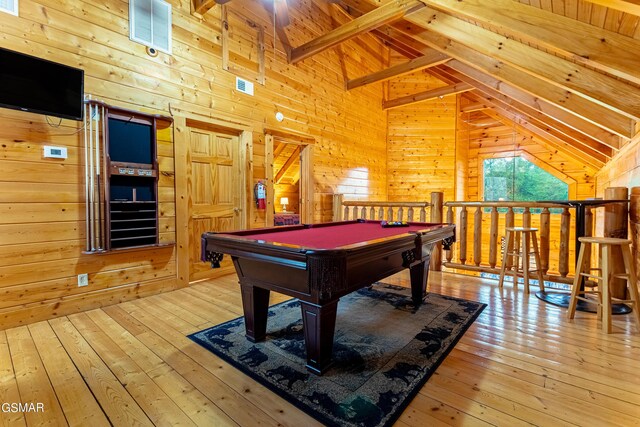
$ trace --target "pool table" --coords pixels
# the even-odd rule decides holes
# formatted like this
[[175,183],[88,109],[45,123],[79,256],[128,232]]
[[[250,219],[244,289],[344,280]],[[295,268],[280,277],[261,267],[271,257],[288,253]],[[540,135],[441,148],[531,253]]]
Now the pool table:
[[311,225],[298,225],[219,233],[209,232],[202,235],[201,260],[211,262],[213,268],[219,267],[223,254],[230,254],[240,282],[247,338],[253,342],[265,339],[270,290],[299,298],[301,306],[308,370],[320,375],[330,367],[338,301],[340,297],[407,268],[410,272],[413,303],[419,307],[425,295],[431,253],[435,244],[441,241],[447,250],[455,239],[455,225],[410,222],[406,227],[383,228],[380,221],[355,220]]

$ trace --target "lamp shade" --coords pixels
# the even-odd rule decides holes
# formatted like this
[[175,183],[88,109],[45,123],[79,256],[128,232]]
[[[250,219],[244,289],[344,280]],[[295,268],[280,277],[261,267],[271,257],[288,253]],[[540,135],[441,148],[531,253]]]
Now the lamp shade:
[[288,198],[286,197],[282,197],[280,200],[280,204],[285,205],[289,204]]

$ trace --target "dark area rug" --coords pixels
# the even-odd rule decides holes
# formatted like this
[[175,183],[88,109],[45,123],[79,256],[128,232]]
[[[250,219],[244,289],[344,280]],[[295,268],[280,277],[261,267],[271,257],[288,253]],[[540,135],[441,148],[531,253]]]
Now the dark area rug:
[[343,297],[339,302],[333,353],[335,364],[321,377],[307,371],[300,306],[296,298],[270,307],[266,341],[255,344],[246,339],[243,317],[191,334],[189,338],[216,354],[323,423],[338,426],[386,426],[392,424],[464,333],[486,306],[480,303],[429,293],[423,305],[417,310],[412,306],[409,289],[390,285],[376,284]]

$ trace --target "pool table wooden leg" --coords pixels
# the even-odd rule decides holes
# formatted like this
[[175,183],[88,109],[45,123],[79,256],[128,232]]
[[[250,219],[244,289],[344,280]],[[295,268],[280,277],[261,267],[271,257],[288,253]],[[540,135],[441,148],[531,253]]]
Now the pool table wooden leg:
[[420,306],[426,294],[426,288],[428,276],[430,257],[411,267],[410,268],[410,274],[412,294],[412,298],[413,302],[416,307]]
[[266,330],[270,290],[257,287],[251,285],[241,284],[242,300],[245,322],[246,332],[246,336],[250,341],[255,342],[262,341],[266,335]]
[[338,299],[321,305],[300,301],[301,306],[307,358],[307,362],[306,366],[309,371],[318,375],[322,375],[331,365],[331,361],[336,319]]

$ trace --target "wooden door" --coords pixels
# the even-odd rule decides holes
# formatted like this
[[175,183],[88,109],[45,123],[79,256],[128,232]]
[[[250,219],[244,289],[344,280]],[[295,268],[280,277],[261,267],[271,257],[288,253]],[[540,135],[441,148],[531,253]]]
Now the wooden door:
[[190,177],[189,206],[190,217],[189,222],[189,281],[194,281],[230,273],[234,270],[230,258],[226,256],[221,269],[212,270],[210,264],[200,261],[200,238],[203,233],[209,231],[227,231],[238,230],[244,225],[242,220],[243,180],[244,173],[241,162],[239,137],[217,131],[191,127],[189,134],[188,176]]

